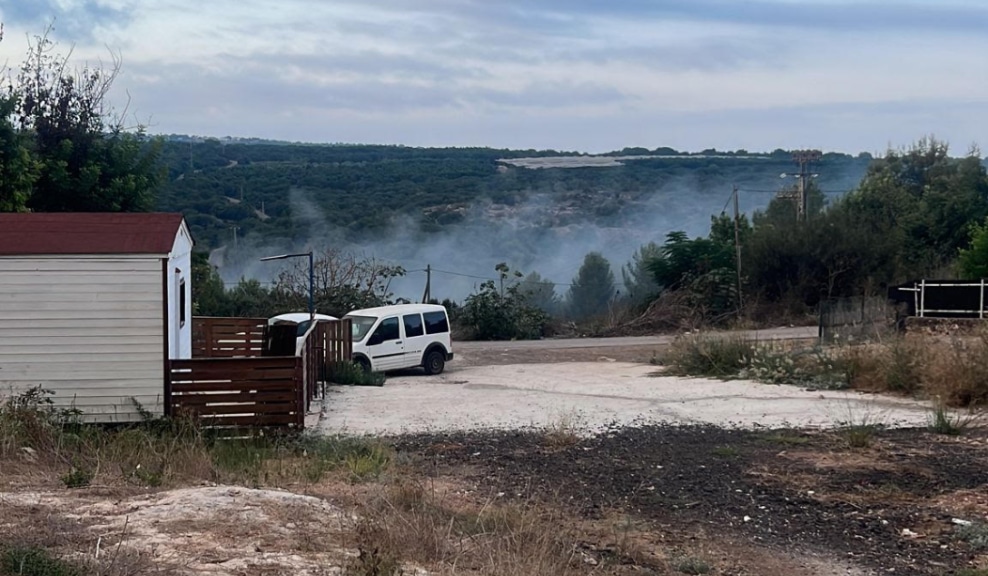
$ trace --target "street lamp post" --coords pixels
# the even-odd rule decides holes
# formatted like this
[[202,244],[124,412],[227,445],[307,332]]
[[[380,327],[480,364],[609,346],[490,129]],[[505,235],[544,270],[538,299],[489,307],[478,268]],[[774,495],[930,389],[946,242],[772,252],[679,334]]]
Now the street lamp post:
[[285,254],[261,258],[260,261],[266,261],[279,260],[300,257],[308,257],[309,271],[309,282],[308,305],[308,309],[310,317],[310,324],[314,319],[314,260],[313,251],[303,253],[299,253]]

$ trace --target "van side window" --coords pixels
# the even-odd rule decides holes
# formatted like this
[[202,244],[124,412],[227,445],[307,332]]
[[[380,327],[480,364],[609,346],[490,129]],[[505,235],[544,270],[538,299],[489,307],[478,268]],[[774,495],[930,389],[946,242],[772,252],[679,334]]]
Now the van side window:
[[383,319],[378,327],[375,331],[374,335],[378,337],[383,341],[397,340],[400,336],[399,331],[398,317],[391,317],[389,318]]
[[405,334],[408,338],[413,337],[422,336],[424,333],[421,315],[415,314],[402,316],[405,329]]
[[425,322],[427,334],[432,334],[449,332],[449,326],[447,317],[444,312],[428,312],[423,314]]

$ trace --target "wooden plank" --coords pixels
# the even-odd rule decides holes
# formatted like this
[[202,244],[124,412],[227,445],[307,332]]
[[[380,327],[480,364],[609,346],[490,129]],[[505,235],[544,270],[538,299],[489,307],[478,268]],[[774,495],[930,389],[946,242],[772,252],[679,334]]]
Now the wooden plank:
[[267,402],[290,402],[294,400],[295,394],[293,388],[285,391],[251,390],[241,390],[237,392],[219,392],[215,393],[193,392],[185,392],[174,396],[175,401],[184,405],[220,403]]
[[291,380],[285,380],[269,382],[245,381],[211,382],[190,382],[172,379],[172,393],[176,395],[203,392],[234,392],[246,390],[263,392],[294,391],[296,384]]
[[211,418],[202,418],[205,426],[291,426],[296,424],[296,418],[292,415],[251,415],[249,416],[218,416]]
[[191,372],[179,371],[173,368],[171,372],[174,380],[179,381],[183,380],[194,381],[250,380],[263,381],[281,380],[290,381],[294,378],[293,369],[285,367],[262,369],[246,369],[234,367],[227,369],[220,368],[198,368]]
[[246,358],[230,358],[176,359],[171,361],[172,368],[180,368],[189,369],[197,367],[219,367],[230,368],[239,364],[262,368],[278,368],[294,365],[294,356],[270,356],[266,357]]
[[246,415],[257,414],[272,415],[281,414],[294,416],[298,405],[293,401],[278,403],[268,403],[264,404],[252,403],[208,405],[183,403],[180,399],[174,399],[173,404],[173,411],[178,412],[194,413],[204,418],[214,415]]

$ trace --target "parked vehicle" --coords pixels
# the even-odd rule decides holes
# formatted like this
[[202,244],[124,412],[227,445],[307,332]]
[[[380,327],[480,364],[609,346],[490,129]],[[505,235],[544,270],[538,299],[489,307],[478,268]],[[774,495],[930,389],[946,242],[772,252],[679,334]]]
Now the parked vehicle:
[[[300,345],[304,342],[304,338],[311,324],[310,319],[310,314],[307,312],[284,313],[273,317],[268,320],[268,326],[291,324],[297,325],[296,332],[296,353]],[[313,315],[316,322],[337,320],[337,318],[329,315],[321,314],[317,314]]]
[[351,311],[344,317],[352,320],[353,359],[367,370],[380,372],[421,366],[430,375],[443,373],[446,362],[453,359],[448,315],[444,306],[425,304],[405,304]]

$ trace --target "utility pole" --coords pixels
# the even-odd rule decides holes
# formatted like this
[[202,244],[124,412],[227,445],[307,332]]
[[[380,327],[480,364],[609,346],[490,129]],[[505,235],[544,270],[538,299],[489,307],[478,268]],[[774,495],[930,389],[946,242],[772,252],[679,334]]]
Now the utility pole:
[[797,214],[799,220],[805,222],[808,218],[808,192],[807,179],[817,175],[808,173],[807,168],[809,163],[818,161],[820,158],[820,152],[815,150],[801,150],[793,153],[792,159],[799,167],[799,172],[796,176],[798,180],[799,201],[798,205]]
[[783,178],[790,176],[796,177],[798,181],[796,189],[790,189],[781,191],[777,196],[778,198],[791,199],[795,200],[797,221],[804,222],[808,219],[808,196],[809,188],[807,184],[808,179],[819,176],[808,171],[808,167],[810,163],[818,161],[822,154],[816,150],[799,150],[792,153],[792,161],[799,166],[799,172],[796,174],[782,174]]
[[737,185],[734,185],[733,190],[734,212],[734,226],[735,240],[736,262],[738,301],[738,315],[740,318],[743,308],[742,278],[741,265],[740,223],[739,198],[739,189]]
[[431,264],[428,264],[426,270],[427,275],[427,279],[424,292],[422,299],[422,303],[428,303],[431,299]]

